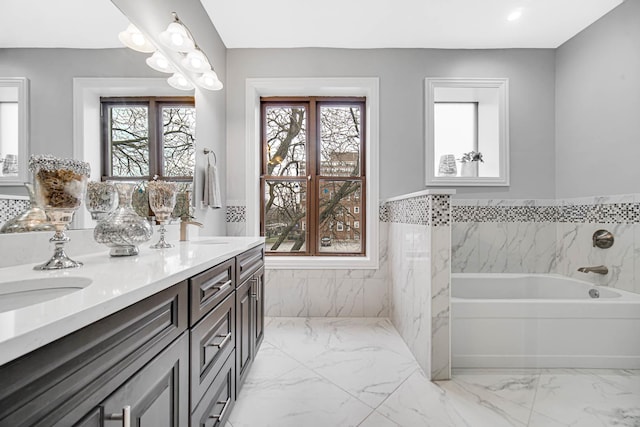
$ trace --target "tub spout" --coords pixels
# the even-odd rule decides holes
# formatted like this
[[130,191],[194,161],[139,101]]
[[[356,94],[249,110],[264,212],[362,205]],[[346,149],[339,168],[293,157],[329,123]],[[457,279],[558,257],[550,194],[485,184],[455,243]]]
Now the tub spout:
[[608,273],[608,268],[603,265],[599,265],[601,266],[587,267],[582,267],[578,268],[579,273],[580,272],[587,273],[591,272],[599,274],[603,274],[603,275]]

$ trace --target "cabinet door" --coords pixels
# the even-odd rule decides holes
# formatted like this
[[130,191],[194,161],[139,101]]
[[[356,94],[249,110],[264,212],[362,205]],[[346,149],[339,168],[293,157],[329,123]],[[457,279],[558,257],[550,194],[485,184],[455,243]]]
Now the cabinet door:
[[121,418],[125,407],[130,406],[130,425],[138,427],[187,427],[189,411],[188,407],[189,381],[188,373],[189,363],[188,335],[185,333],[143,368],[139,371],[101,404],[105,427],[126,425]]
[[253,283],[252,296],[254,300],[254,354],[256,354],[264,337],[264,302],[265,280],[265,275],[264,268],[262,268],[255,273],[252,279]]
[[255,326],[253,300],[251,296],[253,280],[248,279],[237,288],[236,293],[236,390],[236,398],[240,388],[247,375],[249,366],[253,358],[254,346],[254,334],[253,330]]

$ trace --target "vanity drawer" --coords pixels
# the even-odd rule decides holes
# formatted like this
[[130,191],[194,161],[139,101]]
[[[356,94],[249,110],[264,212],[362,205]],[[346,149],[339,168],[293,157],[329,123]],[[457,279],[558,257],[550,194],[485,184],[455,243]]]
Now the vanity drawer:
[[224,363],[235,347],[235,334],[234,330],[235,312],[235,292],[232,292],[225,300],[206,316],[190,331],[191,361],[191,400],[193,409]]
[[205,393],[200,403],[193,412],[191,418],[191,427],[220,427],[224,426],[235,403],[234,389],[235,387],[235,354],[233,351],[225,362],[221,370]]
[[252,273],[259,269],[264,263],[264,245],[261,245],[245,252],[237,256],[237,271],[236,275],[237,279],[236,286],[240,286],[247,278],[251,277]]
[[235,287],[235,259],[231,259],[213,267],[206,271],[193,277],[189,281],[190,303],[190,320],[189,325],[192,326],[207,313],[228,296],[232,292]]

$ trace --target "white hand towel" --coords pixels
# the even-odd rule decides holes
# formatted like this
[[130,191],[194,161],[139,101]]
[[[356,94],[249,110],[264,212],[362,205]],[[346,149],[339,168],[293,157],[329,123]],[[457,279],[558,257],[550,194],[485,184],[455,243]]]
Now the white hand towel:
[[217,169],[215,164],[211,165],[209,160],[207,166],[205,173],[204,188],[204,195],[203,199],[205,206],[215,209],[221,208],[221,198],[218,179],[217,174]]

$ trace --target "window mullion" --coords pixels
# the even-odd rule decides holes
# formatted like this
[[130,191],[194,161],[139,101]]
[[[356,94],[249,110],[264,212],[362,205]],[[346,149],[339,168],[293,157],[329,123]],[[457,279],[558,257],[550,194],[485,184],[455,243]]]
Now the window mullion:
[[160,167],[161,163],[160,158],[160,154],[158,138],[161,132],[158,132],[158,121],[157,102],[152,98],[149,102],[148,124],[149,142],[149,175],[151,179],[155,175],[163,176]]
[[317,120],[317,107],[315,98],[311,98],[309,102],[308,132],[307,139],[307,171],[309,179],[308,186],[307,208],[308,224],[307,228],[308,242],[308,255],[316,255],[317,251],[318,219],[319,221],[319,203],[318,199],[319,195],[317,173],[318,175],[318,147],[319,143],[317,134],[319,127]]

